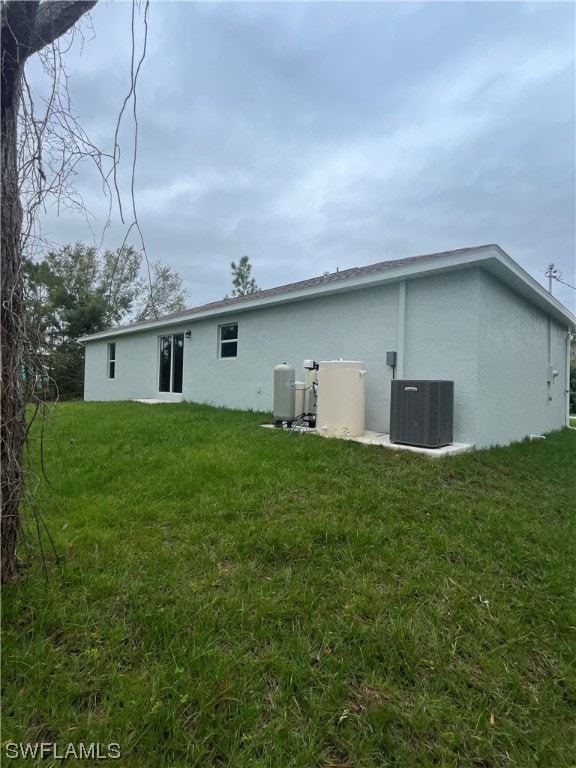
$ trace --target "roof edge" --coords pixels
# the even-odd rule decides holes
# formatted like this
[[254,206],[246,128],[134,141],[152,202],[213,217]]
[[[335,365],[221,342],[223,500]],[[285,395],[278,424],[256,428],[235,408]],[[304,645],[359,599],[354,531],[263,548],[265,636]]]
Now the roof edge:
[[[135,323],[82,337],[78,341],[88,342],[169,327],[210,317],[222,316],[258,308],[301,300],[316,295],[329,295],[346,290],[353,290],[455,269],[482,266],[516,287],[526,297],[561,321],[576,329],[576,317],[542,286],[496,243],[382,262],[346,270],[257,292],[252,294],[202,305],[156,319]],[[505,270],[494,268],[498,262]]]

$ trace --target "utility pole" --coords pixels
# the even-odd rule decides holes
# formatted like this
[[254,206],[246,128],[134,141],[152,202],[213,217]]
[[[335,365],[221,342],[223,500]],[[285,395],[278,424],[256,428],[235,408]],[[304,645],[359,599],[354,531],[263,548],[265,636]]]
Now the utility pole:
[[552,280],[557,279],[561,276],[561,272],[556,268],[554,263],[550,263],[545,272],[545,273],[548,278],[548,290],[551,295],[552,293]]

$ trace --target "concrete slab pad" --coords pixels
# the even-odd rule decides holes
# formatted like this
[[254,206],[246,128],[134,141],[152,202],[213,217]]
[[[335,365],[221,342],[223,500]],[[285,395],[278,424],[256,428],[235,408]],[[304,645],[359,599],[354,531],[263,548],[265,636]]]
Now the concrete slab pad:
[[[371,431],[367,431],[361,436],[352,437],[346,436],[332,438],[335,439],[341,439],[358,442],[363,444],[379,446],[393,450],[413,452],[433,457],[439,457],[463,453],[474,449],[474,444],[453,443],[449,445],[438,448],[429,448],[391,443],[389,434]],[[296,426],[290,429],[284,426],[285,431],[291,431],[320,434],[314,429]],[[262,424],[261,427],[273,429],[276,428],[274,424]]]
[[389,434],[367,431],[362,436],[347,438],[364,444],[373,445],[379,445],[394,450],[403,450],[435,457],[457,454],[473,450],[474,444],[453,443],[447,446],[436,448],[431,448],[391,443]]

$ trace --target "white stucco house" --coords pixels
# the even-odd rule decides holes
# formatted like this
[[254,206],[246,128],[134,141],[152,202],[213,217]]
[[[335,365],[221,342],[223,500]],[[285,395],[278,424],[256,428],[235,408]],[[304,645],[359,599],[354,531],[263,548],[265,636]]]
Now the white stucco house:
[[[357,360],[365,362],[365,429],[384,432],[389,430],[391,379],[446,379],[454,381],[454,441],[482,447],[511,442],[532,434],[542,434],[568,425],[569,353],[571,335],[576,331],[576,318],[495,244],[383,262],[342,271],[240,297],[218,301],[161,318],[86,336],[85,399],[92,401],[136,399],[188,400],[242,409],[272,411],[274,366],[287,361],[300,371],[303,360]],[[396,351],[396,370],[386,363],[388,351]]]

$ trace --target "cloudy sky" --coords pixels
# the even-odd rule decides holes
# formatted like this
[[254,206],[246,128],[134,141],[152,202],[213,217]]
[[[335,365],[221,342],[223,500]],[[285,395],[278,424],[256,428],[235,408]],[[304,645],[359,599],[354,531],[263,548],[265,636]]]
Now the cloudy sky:
[[[566,281],[575,286],[576,238],[575,4],[571,3],[475,2],[172,2],[153,0],[149,10],[147,52],[137,87],[138,147],[135,190],[138,214],[149,258],[170,264],[184,279],[192,306],[219,299],[231,291],[230,262],[248,254],[259,286],[267,288],[341,269],[391,259],[486,243],[497,243],[541,284],[547,284],[542,268],[554,261]],[[117,116],[130,85],[131,3],[101,1],[83,24],[84,44],[77,37],[67,57],[72,101],[80,121],[95,143],[109,149],[112,145]],[[51,210],[44,216],[44,227],[53,242],[94,241],[90,228],[78,213],[56,218]],[[107,204],[89,164],[80,167],[76,183],[95,218],[91,230],[97,232],[106,220]],[[127,209],[133,133],[131,114],[126,115],[121,137],[120,182]],[[555,283],[554,294],[574,311],[576,291]],[[119,247],[123,229],[116,223],[107,232],[105,246]],[[137,48],[142,41],[143,8],[136,20]],[[42,85],[36,68],[29,77],[40,93]]]

